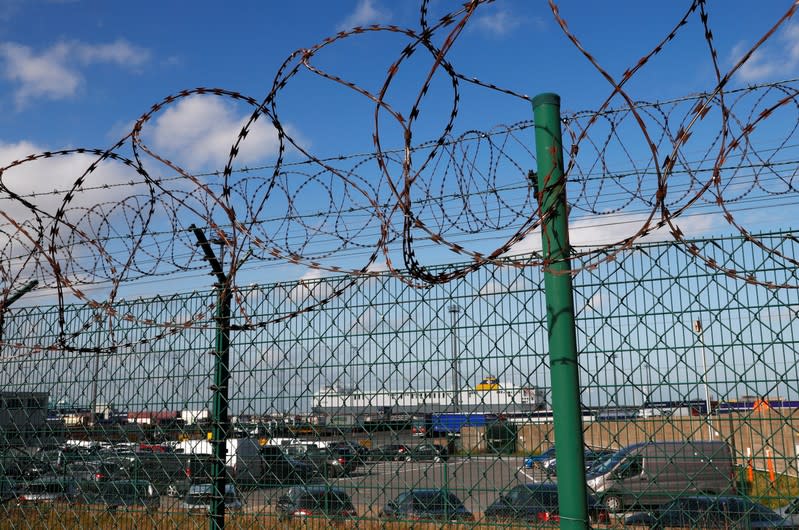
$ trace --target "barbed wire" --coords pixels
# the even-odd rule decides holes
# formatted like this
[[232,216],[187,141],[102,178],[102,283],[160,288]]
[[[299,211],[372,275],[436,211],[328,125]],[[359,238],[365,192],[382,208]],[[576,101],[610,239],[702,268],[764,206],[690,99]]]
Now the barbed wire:
[[[140,116],[129,132],[108,149],[82,148],[35,153],[0,168],[2,256],[0,276],[4,286],[0,308],[8,312],[8,301],[18,287],[33,279],[54,292],[59,312],[57,339],[34,350],[83,350],[74,340],[101,317],[148,326],[153,332],[133,343],[107,345],[108,349],[128,348],[191,328],[206,328],[214,304],[181,322],[145,320],[118,307],[120,288],[135,279],[203,269],[204,265],[188,226],[195,224],[209,231],[226,257],[228,287],[241,302],[236,277],[245,262],[274,261],[350,276],[325,295],[268,320],[256,321],[239,306],[240,330],[256,329],[312,311],[330,302],[362,279],[385,269],[407,285],[423,288],[461,278],[483,266],[549,267],[552,263],[534,253],[524,263],[506,258],[531,244],[550,212],[540,211],[539,193],[529,172],[535,167],[530,120],[455,134],[463,84],[529,102],[522,92],[465,74],[449,60],[449,52],[477,12],[492,0],[473,0],[433,21],[428,0],[421,1],[418,29],[378,24],[353,28],[291,53],[277,70],[267,94],[260,99],[222,88],[197,87],[168,95]],[[771,288],[797,288],[796,282],[768,280],[726,265],[689,242],[678,220],[698,203],[717,205],[722,218],[748,241],[773,258],[796,268],[798,262],[751,234],[729,204],[760,197],[794,193],[795,157],[778,158],[797,146],[799,99],[795,80],[728,89],[730,78],[795,14],[795,3],[726,73],[721,69],[705,1],[694,0],[662,39],[619,78],[610,75],[572,32],[554,0],[549,7],[563,34],[607,82],[610,92],[598,109],[567,114],[563,119],[567,194],[571,211],[598,217],[634,211],[638,226],[609,244],[576,247],[568,274],[594,269],[658,230],[666,230],[707,266],[750,283]],[[373,152],[318,157],[281,121],[279,98],[303,71],[365,99],[373,106]],[[155,119],[181,102],[196,97],[216,97],[249,107],[250,115],[234,139],[222,171],[200,173],[181,166],[144,140]],[[704,93],[658,102],[641,101],[628,92],[626,86],[698,16],[715,75],[715,85]],[[317,55],[347,40],[384,32],[400,37],[404,44],[375,91],[318,66]],[[13,177],[18,170],[63,157],[85,162],[68,190],[25,192]],[[432,140],[415,145],[414,131],[433,80],[446,78],[453,96],[439,134]],[[276,131],[276,162],[252,168],[236,167],[237,158],[260,122],[267,122]],[[411,59],[425,54],[430,63],[405,114],[389,100],[389,91]],[[773,130],[774,116],[791,114],[779,140],[762,150],[754,139],[757,130]],[[93,311],[82,324],[66,323],[65,306],[73,298]],[[384,147],[387,121],[399,127],[405,144],[397,150]],[[431,269],[420,249],[431,255],[443,252],[462,265]],[[503,239],[495,245],[462,240],[461,235],[494,233]],[[346,266],[342,254],[357,249],[364,260],[359,266]],[[95,182],[111,166],[119,166],[126,177]],[[114,200],[97,200],[104,191],[131,188]],[[85,285],[105,283],[106,289],[87,295]],[[174,175],[156,178],[151,164]],[[289,149],[303,160],[286,161]],[[697,147],[698,155],[688,156],[687,146]]]

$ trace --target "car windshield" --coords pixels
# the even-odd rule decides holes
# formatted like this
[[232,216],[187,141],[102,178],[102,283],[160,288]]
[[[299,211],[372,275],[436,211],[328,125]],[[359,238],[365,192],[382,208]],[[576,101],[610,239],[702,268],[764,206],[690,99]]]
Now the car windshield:
[[[187,497],[191,499],[210,499],[212,495],[213,487],[211,484],[201,484],[199,485],[192,485],[189,490]],[[225,490],[225,498],[228,499],[236,497],[235,487],[231,484],[227,484]]]
[[454,494],[450,494],[439,492],[415,492],[413,495],[416,503],[423,509],[434,511],[452,511],[460,509],[463,505],[462,501]]
[[588,475],[602,475],[610,471],[627,456],[628,452],[626,451],[619,451],[607,457],[597,460],[588,470]]
[[351,509],[352,504],[347,494],[341,491],[334,490],[328,491],[316,491],[306,492],[301,495],[297,503],[300,506],[308,508],[318,508],[332,510]]
[[29,484],[25,489],[26,493],[37,494],[58,494],[65,493],[67,489],[67,485],[60,483],[41,483],[37,484]]

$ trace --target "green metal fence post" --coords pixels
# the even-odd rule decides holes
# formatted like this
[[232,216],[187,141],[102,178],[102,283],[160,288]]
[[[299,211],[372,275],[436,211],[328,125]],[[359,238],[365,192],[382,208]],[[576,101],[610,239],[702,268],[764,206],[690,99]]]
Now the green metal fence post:
[[228,413],[228,387],[230,378],[229,363],[230,335],[231,292],[228,279],[202,230],[191,224],[190,229],[194,232],[199,244],[217,279],[215,286],[217,293],[215,348],[215,369],[212,400],[211,437],[214,459],[212,467],[213,480],[213,493],[210,505],[210,515],[209,526],[210,530],[222,530],[225,525],[226,451],[227,436],[230,429]]
[[557,464],[560,522],[562,529],[583,529],[588,527],[586,486],[584,460],[574,310],[571,275],[566,271],[570,270],[568,229],[560,120],[560,96],[550,93],[545,93],[534,97],[533,102],[540,210],[545,217],[542,228],[543,257],[550,262],[544,272],[555,439]]

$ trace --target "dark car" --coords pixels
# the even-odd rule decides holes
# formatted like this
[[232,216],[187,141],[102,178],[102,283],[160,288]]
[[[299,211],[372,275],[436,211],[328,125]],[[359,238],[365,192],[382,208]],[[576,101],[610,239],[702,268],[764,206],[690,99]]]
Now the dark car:
[[359,465],[362,465],[368,458],[369,449],[365,446],[359,443],[351,441],[343,441],[341,442],[335,442],[328,445],[328,449],[344,454],[352,456]]
[[309,463],[314,466],[316,473],[324,477],[339,477],[347,474],[354,470],[357,466],[356,461],[352,455],[347,455],[325,448],[310,447],[299,459]]
[[81,497],[81,491],[78,482],[73,479],[66,479],[59,477],[44,477],[22,483],[18,483],[14,490],[14,495],[18,504],[37,503],[68,502],[76,502]]
[[474,521],[473,514],[466,509],[462,501],[453,493],[446,490],[434,489],[412,489],[401,494],[396,498],[385,505],[379,514],[381,518],[388,519],[422,521]]
[[389,461],[404,460],[404,458],[410,449],[407,445],[401,444],[390,444],[386,445],[382,445],[370,450],[367,456],[370,461]]
[[294,458],[286,453],[280,446],[265,446],[261,448],[260,455],[263,469],[260,482],[268,484],[292,484],[303,483],[311,479],[315,474],[315,468],[312,464]]
[[449,459],[449,455],[446,447],[429,443],[412,446],[403,456],[404,460],[409,461],[428,461],[441,462]]
[[124,510],[135,509],[140,507],[149,511],[157,510],[160,506],[160,497],[152,483],[142,480],[111,480],[98,483],[95,492],[84,492],[82,501],[88,504],[100,504],[108,510]]
[[11,451],[0,452],[0,477],[6,477],[14,480],[31,479],[52,473],[52,467],[45,462],[21,452]]
[[276,502],[276,510],[280,520],[286,520],[313,517],[322,517],[332,519],[339,519],[356,517],[357,513],[349,496],[341,489],[321,485],[319,486],[295,486],[289,489],[287,493],[279,497]]
[[327,450],[333,454],[340,464],[344,466],[344,470],[345,474],[349,474],[356,470],[358,466],[363,464],[362,456],[355,451],[349,448],[332,448],[328,447]]
[[48,466],[49,468],[59,472],[63,472],[67,465],[71,463],[81,462],[81,463],[101,460],[101,456],[99,447],[86,447],[78,446],[76,447],[66,447],[58,449],[49,449],[40,451],[36,454],[36,458]]
[[78,462],[67,464],[65,474],[72,478],[81,482],[100,482],[114,479],[115,478],[126,478],[126,470],[117,463],[111,462],[94,461],[82,463]]
[[[557,484],[550,482],[543,483],[532,483],[516,486],[493,502],[484,512],[486,520],[496,522],[533,522],[540,524],[548,522],[558,524],[560,520],[559,511]],[[591,523],[609,523],[609,513],[606,507],[593,496],[589,495],[588,500],[588,515]]]
[[747,498],[738,496],[689,496],[676,499],[651,511],[635,513],[625,519],[624,525],[645,526],[653,529],[668,528],[744,528],[748,529],[769,528],[796,528],[796,526],[770,509]]
[[0,476],[0,504],[4,503],[15,498],[14,490],[16,485],[14,480],[8,477]]
[[318,447],[315,445],[293,445],[284,447],[283,450],[288,457],[312,466],[314,473],[324,477],[337,477],[345,475],[354,470],[357,466],[356,461],[352,455],[346,455],[332,450],[325,447]]

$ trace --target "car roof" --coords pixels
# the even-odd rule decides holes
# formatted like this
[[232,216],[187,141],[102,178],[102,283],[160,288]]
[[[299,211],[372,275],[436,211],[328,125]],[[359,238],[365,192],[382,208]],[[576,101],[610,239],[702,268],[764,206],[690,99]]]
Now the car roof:
[[[203,483],[199,484],[192,484],[189,489],[189,493],[203,493],[212,491],[214,485],[210,483]],[[230,483],[226,483],[225,488],[226,492],[235,491],[235,485]]]
[[525,488],[530,490],[541,491],[557,491],[557,484],[553,482],[534,482],[532,483],[527,483],[517,487]]
[[308,485],[304,486],[297,486],[298,490],[296,491],[301,491],[305,493],[314,493],[329,492],[333,492],[339,495],[346,495],[346,493],[343,489],[335,487],[331,487],[322,485]]
[[441,495],[450,496],[455,496],[457,499],[457,495],[453,492],[447,489],[425,488],[413,488],[408,490],[401,495],[417,497],[424,497]]

